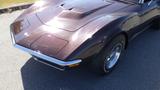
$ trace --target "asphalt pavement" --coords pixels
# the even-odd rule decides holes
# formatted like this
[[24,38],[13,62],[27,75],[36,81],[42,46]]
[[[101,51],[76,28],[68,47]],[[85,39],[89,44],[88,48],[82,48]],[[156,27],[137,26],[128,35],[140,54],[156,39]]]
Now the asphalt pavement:
[[53,68],[40,63],[33,60],[30,55],[13,47],[11,43],[9,28],[10,23],[14,21],[14,19],[23,11],[15,11],[17,12],[0,15],[0,90],[160,90],[160,31],[152,30],[148,30],[143,33],[136,38],[129,44],[128,48],[125,53],[120,62],[116,68],[111,74],[104,76],[100,76],[90,71],[88,66],[83,66],[77,69],[69,70],[64,72],[56,70]]

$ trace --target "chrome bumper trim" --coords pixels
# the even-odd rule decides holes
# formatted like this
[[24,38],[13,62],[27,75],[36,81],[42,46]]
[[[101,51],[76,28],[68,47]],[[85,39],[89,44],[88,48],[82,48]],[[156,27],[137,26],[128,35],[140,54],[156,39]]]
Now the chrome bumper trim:
[[32,50],[16,44],[15,43],[15,47],[29,53],[32,55],[45,60],[52,63],[65,67],[66,66],[77,64],[78,64],[83,61],[79,59],[78,60],[68,61],[62,61],[48,56],[38,52]]

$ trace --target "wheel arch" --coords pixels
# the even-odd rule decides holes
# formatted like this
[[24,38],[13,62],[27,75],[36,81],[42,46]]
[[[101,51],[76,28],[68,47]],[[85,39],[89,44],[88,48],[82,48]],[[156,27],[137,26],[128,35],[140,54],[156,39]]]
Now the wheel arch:
[[128,46],[129,40],[129,38],[126,32],[124,31],[121,32],[117,35],[123,35],[125,38],[125,50]]
[[[66,60],[70,60],[78,58],[85,59],[82,57],[87,57],[91,55],[87,55],[89,53],[91,52],[98,47],[99,47],[101,48],[97,50],[97,52],[101,52],[100,51],[105,45],[106,44],[113,38],[116,37],[116,36],[121,34],[125,36],[126,41],[125,48],[127,48],[128,42],[129,39],[127,38],[129,38],[126,31],[124,31],[121,29],[121,25],[125,19],[127,17],[123,16],[118,16],[118,18],[110,22],[105,24],[105,22],[99,23],[104,25],[99,25],[101,26],[99,30],[92,36],[93,37],[87,40],[78,48],[68,57],[67,58]],[[105,36],[101,34],[105,34],[109,36],[110,37],[109,40],[107,36],[107,40],[109,41],[105,41],[105,38],[101,37],[98,36]],[[112,28],[112,25],[116,25],[117,27]],[[113,29],[111,30],[109,32],[109,29]],[[108,31],[106,30],[107,28],[108,30]],[[114,33],[114,35],[111,34]],[[85,53],[88,53],[86,54],[85,56]],[[110,32],[111,31],[113,32]],[[82,50],[83,49],[85,50]]]

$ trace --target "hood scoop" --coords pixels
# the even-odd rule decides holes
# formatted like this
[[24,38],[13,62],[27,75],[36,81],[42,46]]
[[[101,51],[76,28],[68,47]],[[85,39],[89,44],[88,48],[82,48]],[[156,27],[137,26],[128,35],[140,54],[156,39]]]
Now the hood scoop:
[[92,13],[96,12],[96,11],[105,7],[111,4],[111,2],[107,2],[103,0],[84,0],[86,1],[81,0],[77,0],[69,1],[71,0],[68,0],[64,1],[61,5],[60,3],[60,7],[63,9],[62,13],[59,14],[59,17],[66,18],[75,18],[79,19],[77,18],[82,18]]
[[108,7],[113,5],[113,2],[111,2],[100,0],[64,0],[63,2],[59,3],[56,5],[55,6],[51,5],[50,5],[42,10],[42,11],[36,13],[36,15],[38,18],[43,24],[48,26],[51,27],[57,28],[68,31],[75,31],[77,30],[84,25],[89,22],[94,17],[86,17],[94,13],[103,8]]

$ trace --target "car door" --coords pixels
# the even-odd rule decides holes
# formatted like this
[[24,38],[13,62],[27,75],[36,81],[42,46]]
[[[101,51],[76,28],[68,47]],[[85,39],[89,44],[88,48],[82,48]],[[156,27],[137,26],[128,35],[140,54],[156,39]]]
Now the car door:
[[150,23],[152,19],[160,14],[159,11],[158,7],[160,6],[157,4],[157,0],[144,0],[144,3],[142,5],[142,9],[139,13],[140,18],[141,20],[140,19],[140,24],[149,23]]
[[139,5],[136,6],[137,8],[126,20],[123,24],[122,27],[123,30],[130,32],[129,35],[131,37],[139,33],[140,32],[144,31],[147,27],[148,29],[148,26],[152,24],[150,24],[152,20],[152,19],[160,14],[160,10],[158,9],[159,5],[158,5],[156,0],[140,0]]

